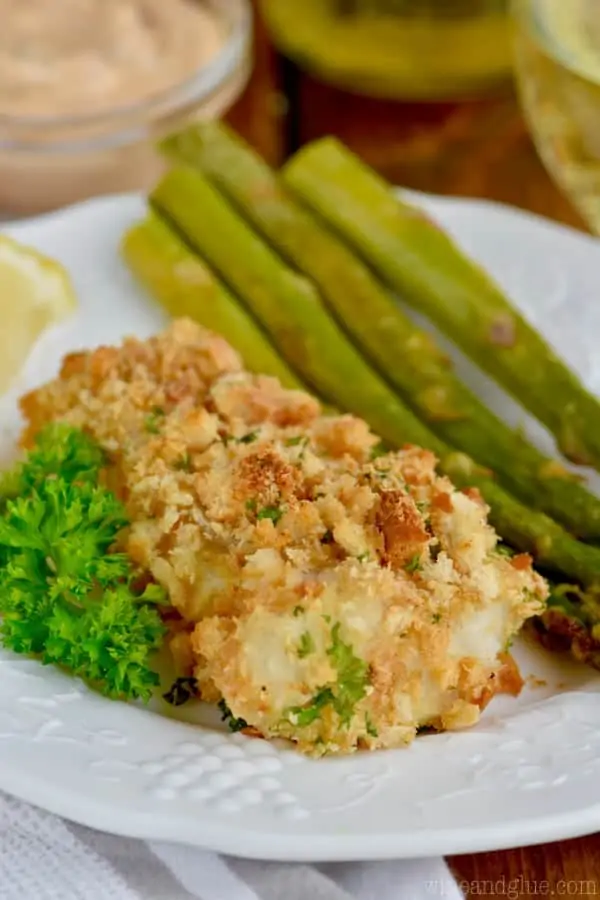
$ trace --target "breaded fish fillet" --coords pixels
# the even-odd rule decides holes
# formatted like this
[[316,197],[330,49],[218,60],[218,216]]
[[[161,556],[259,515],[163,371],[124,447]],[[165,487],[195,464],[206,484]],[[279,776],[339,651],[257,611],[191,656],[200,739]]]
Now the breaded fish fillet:
[[158,337],[66,357],[59,378],[24,397],[21,406],[29,424],[22,439],[25,445],[46,422],[59,419],[86,429],[105,449],[111,462],[110,483],[126,501],[132,524],[124,536],[125,551],[167,589],[186,626],[172,641],[180,660],[197,678],[201,695],[209,701],[224,700],[232,714],[266,737],[287,736],[307,753],[342,752],[407,744],[420,728],[453,729],[475,724],[485,703],[499,690],[519,689],[519,678],[506,653],[510,642],[525,620],[541,610],[548,589],[527,556],[506,557],[497,550],[497,536],[487,522],[487,509],[476,491],[462,493],[436,472],[433,454],[415,447],[380,455],[377,440],[364,422],[351,416],[323,416],[318,402],[303,392],[284,390],[275,379],[245,373],[236,352],[222,339],[187,320],[179,320]]

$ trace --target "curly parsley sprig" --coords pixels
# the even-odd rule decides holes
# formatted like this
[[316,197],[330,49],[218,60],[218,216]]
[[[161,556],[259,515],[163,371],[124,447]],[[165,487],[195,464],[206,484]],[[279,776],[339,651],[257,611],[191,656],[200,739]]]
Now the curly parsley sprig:
[[160,679],[150,666],[150,655],[160,646],[165,630],[156,606],[166,601],[163,589],[151,584],[142,593],[134,588],[134,572],[126,555],[110,552],[120,531],[128,522],[124,507],[108,489],[97,484],[104,461],[102,450],[83,432],[64,425],[51,425],[42,432],[25,460],[0,479],[0,491],[3,497],[0,519],[0,637],[3,645],[19,653],[35,654],[44,663],[57,663],[111,697],[148,699]]

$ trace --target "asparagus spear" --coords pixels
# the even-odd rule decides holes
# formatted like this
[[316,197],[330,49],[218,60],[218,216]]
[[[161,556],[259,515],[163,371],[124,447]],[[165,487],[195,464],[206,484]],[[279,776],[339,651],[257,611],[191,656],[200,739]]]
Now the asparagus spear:
[[557,462],[546,457],[492,413],[455,375],[448,361],[427,333],[417,327],[400,309],[393,296],[341,240],[289,194],[266,163],[225,126],[214,123],[197,125],[166,140],[162,148],[169,156],[199,168],[242,212],[248,220],[285,259],[314,281],[334,314],[369,360],[406,399],[418,416],[450,444],[472,455],[477,461],[491,468],[514,495],[546,513],[583,539],[600,539],[600,500],[588,491],[576,478]]
[[244,360],[260,359],[260,367],[255,371],[276,377],[287,388],[305,389],[300,380],[271,345],[266,336],[249,314],[242,308],[209,268],[189,249],[172,228],[151,210],[145,220],[132,227],[125,235],[122,242],[122,253],[131,270],[152,295],[174,316],[188,316],[209,329],[221,334],[239,351]]
[[243,222],[214,188],[197,172],[183,167],[169,171],[151,195],[151,202],[168,217],[228,285],[248,306],[285,357],[317,392],[343,408],[352,409],[364,417],[370,415],[375,431],[387,442],[397,445],[408,440],[421,443],[428,430],[415,417],[412,425],[413,437],[406,437],[403,419],[404,407],[378,375],[364,364],[359,354],[348,342],[327,314],[313,285],[283,265],[279,259]]
[[[429,448],[439,457],[440,467],[459,487],[478,487],[491,509],[491,520],[506,541],[521,550],[531,552],[540,564],[588,586],[600,582],[600,550],[578,542],[544,514],[530,510],[506,493],[467,456],[453,451],[431,432],[391,391],[363,359],[329,315],[312,284],[289,269],[243,221],[211,185],[198,172],[180,167],[168,173],[152,194],[152,202],[170,218],[187,239],[252,310],[286,358],[292,359],[305,380],[332,402],[361,416],[391,445],[395,447],[410,443]],[[251,359],[247,364],[260,369],[260,359]]]
[[600,402],[592,396],[532,326],[515,310],[496,284],[424,213],[400,200],[388,185],[336,140],[327,138],[304,148],[286,165],[283,175],[286,185],[333,226],[390,286],[400,292],[403,298],[438,324],[468,355],[501,384],[554,434],[561,450],[573,462],[600,467]]
[[453,452],[447,446],[443,455],[437,454],[440,461],[440,468],[459,488],[477,487],[490,508],[490,521],[499,535],[510,545],[533,556],[538,566],[548,571],[566,575],[588,588],[595,589],[600,583],[598,565],[600,561],[600,549],[579,542],[546,515],[526,507],[505,491],[465,454]]
[[563,584],[552,587],[547,606],[542,615],[533,620],[527,625],[544,647],[552,651],[568,651],[579,661],[600,669],[600,599],[596,590],[585,592],[576,586]]

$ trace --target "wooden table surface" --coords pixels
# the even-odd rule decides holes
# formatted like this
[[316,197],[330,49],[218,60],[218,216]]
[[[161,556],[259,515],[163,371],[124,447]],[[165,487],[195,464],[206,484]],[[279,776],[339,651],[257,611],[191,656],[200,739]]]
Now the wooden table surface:
[[[459,104],[401,104],[358,97],[319,83],[280,58],[272,47],[261,21],[256,22],[255,71],[246,92],[227,118],[272,164],[278,164],[302,143],[325,134],[335,134],[394,183],[435,193],[494,199],[527,209],[581,229],[586,228],[578,215],[553,184],[538,160],[511,90],[491,99]],[[541,896],[600,897],[600,837],[594,837],[502,852],[454,857],[448,861],[468,897],[504,896],[513,900]]]

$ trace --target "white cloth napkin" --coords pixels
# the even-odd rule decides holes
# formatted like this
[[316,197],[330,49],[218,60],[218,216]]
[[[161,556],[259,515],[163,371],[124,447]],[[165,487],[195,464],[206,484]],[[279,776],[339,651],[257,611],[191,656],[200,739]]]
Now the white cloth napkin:
[[312,865],[266,863],[235,859],[183,846],[118,838],[75,825],[0,793],[0,900],[358,900],[460,900],[463,896],[444,861],[440,859],[395,862]]

